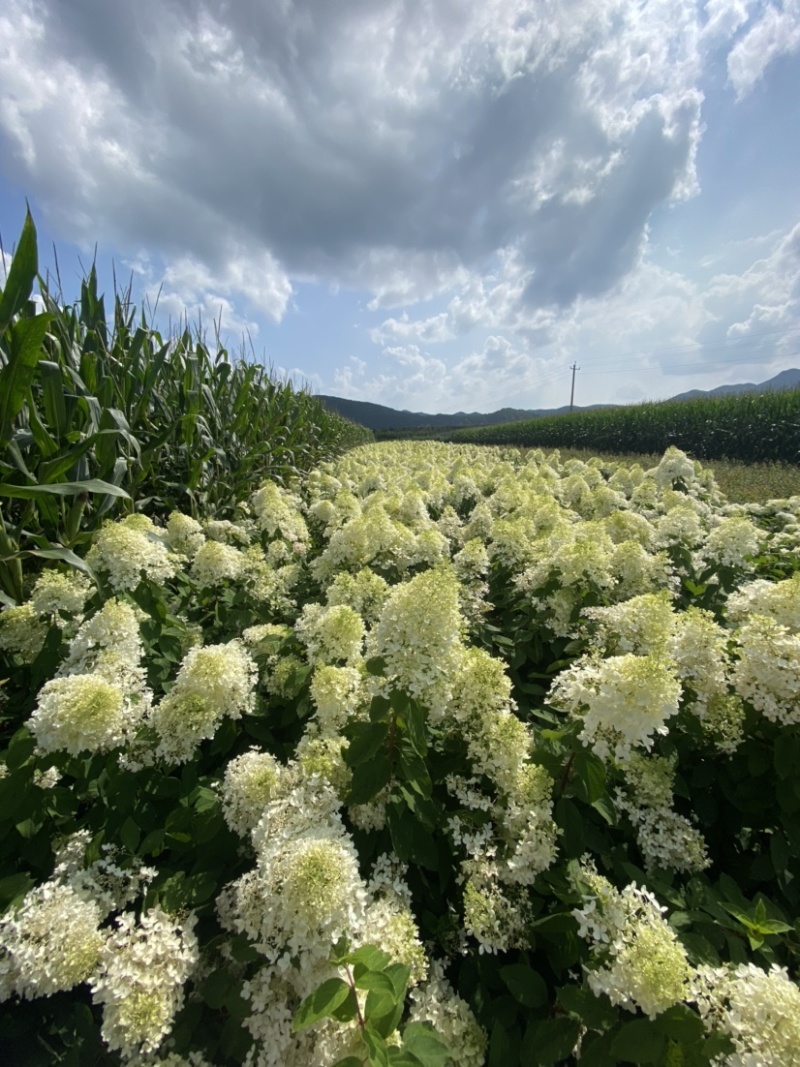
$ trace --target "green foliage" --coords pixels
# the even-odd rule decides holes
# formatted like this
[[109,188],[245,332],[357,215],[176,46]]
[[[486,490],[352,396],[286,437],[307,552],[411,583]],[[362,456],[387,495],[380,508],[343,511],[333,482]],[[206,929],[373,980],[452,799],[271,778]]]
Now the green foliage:
[[141,510],[164,519],[174,509],[206,517],[230,518],[236,505],[258,481],[268,478],[285,483],[344,449],[371,439],[370,432],[328,411],[310,395],[276,379],[262,366],[232,359],[224,348],[211,349],[188,329],[167,340],[131,304],[129,291],[116,292],[109,321],[94,265],[81,285],[80,301],[68,306],[39,279],[45,311],[35,315],[31,296],[37,275],[36,231],[28,213],[0,301],[0,594],[13,603],[22,600],[23,562],[31,560],[33,549],[82,548],[104,521],[122,511]]
[[613,453],[661,453],[671,444],[703,460],[724,458],[749,462],[782,462],[796,464],[800,455],[800,390],[784,391],[655,403],[545,417],[501,425],[455,430],[446,439],[456,442],[529,447],[561,447]]

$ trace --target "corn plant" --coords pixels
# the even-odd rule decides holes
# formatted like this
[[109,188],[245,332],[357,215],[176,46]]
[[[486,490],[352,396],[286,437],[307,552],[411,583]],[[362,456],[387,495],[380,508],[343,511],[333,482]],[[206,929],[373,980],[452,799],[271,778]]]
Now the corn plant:
[[81,284],[80,299],[70,306],[39,277],[43,311],[37,314],[31,298],[38,271],[36,230],[28,213],[0,300],[0,533],[0,595],[7,604],[21,601],[23,594],[23,560],[35,556],[60,559],[80,567],[80,553],[102,523],[122,510],[143,510],[162,518],[173,510],[226,518],[258,479],[285,481],[371,434],[327,412],[316,399],[275,378],[265,367],[234,360],[218,342],[215,352],[187,328],[176,337],[164,338],[131,303],[130,290],[115,291],[113,311],[109,319],[94,265]]
[[672,444],[701,459],[731,459],[749,462],[797,462],[800,457],[800,389],[683,401],[670,401],[544,417],[522,422],[453,431],[448,438],[453,441],[508,445],[581,448],[593,451],[659,453]]

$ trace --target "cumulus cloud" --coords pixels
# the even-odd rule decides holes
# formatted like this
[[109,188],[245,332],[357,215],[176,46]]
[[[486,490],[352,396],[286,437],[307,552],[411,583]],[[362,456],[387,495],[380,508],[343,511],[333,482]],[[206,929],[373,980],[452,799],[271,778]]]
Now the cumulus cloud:
[[[519,264],[506,263],[504,273],[488,285],[471,280],[440,315],[416,321],[407,315],[384,321],[371,338],[380,345],[389,336],[418,339],[419,344],[383,348],[384,361],[377,375],[363,361],[358,373],[337,380],[353,399],[376,399],[390,406],[452,412],[461,409],[487,411],[503,407],[547,407],[563,405],[569,399],[570,363],[579,360],[578,403],[595,403],[606,379],[614,376],[623,382],[608,399],[621,403],[640,399],[665,397],[681,390],[675,379],[683,378],[700,388],[746,379],[762,381],[795,360],[800,342],[800,223],[788,231],[737,244],[740,257],[750,253],[745,267],[736,273],[717,272],[709,261],[707,274],[693,278],[655,261],[646,242],[641,263],[604,297],[583,298],[567,311],[530,310],[525,301]],[[425,390],[409,388],[409,374],[387,367],[386,355],[416,363],[416,372],[437,360],[435,374],[429,371]],[[484,332],[483,342],[471,345],[466,355],[434,336],[451,337],[463,326],[465,334]]]
[[727,62],[729,79],[739,98],[747,95],[762,77],[767,67],[778,57],[800,51],[800,2],[796,0],[785,0],[781,4],[768,3],[759,16],[736,43],[729,53]]
[[[260,0],[143,0],[135,5],[108,4],[106,0],[10,0],[0,24],[0,133],[17,181],[33,190],[66,235],[92,244],[100,231],[121,244],[154,247],[177,271],[186,255],[235,286],[231,248],[248,268],[239,281],[242,293],[271,316],[283,315],[288,277],[319,279],[370,290],[374,307],[399,307],[451,291],[475,273],[482,276],[500,249],[513,249],[529,272],[524,298],[531,307],[567,306],[582,296],[607,292],[639,259],[647,216],[660,204],[692,192],[701,107],[699,29],[695,5],[688,0],[529,2],[522,0],[421,4],[409,0],[265,3]],[[283,277],[264,290],[247,282],[260,254],[270,256],[268,274]]]
[[700,191],[697,169],[710,69],[726,68],[728,102],[748,96],[777,58],[800,50],[800,0],[482,0],[382,0],[275,0],[144,0],[128,5],[99,0],[7,0],[0,18],[0,155],[4,172],[39,203],[51,231],[89,250],[101,239],[136,272],[145,291],[175,318],[221,319],[231,333],[250,332],[292,316],[301,282],[359,291],[379,367],[354,356],[332,371],[334,387],[347,395],[422,408],[529,403],[533,395],[553,403],[575,358],[587,363],[636,358],[625,389],[652,393],[653,375],[669,376],[673,367],[736,344],[771,360],[786,347],[757,348],[756,335],[781,339],[797,320],[796,239],[783,232],[750,257],[704,264],[692,279],[658,260],[650,243],[650,220]]

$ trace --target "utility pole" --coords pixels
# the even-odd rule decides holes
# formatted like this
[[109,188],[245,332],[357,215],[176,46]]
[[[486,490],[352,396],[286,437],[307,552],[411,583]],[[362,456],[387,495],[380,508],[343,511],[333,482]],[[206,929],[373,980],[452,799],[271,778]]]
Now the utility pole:
[[575,376],[576,370],[580,369],[575,362],[571,367],[572,375],[572,380],[570,400],[570,406],[569,408],[571,414],[574,406]]

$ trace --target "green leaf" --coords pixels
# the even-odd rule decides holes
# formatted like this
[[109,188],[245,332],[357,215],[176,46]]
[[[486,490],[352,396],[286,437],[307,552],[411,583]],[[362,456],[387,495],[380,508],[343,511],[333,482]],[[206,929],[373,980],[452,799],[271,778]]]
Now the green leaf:
[[[298,1032],[305,1029],[324,1018],[333,1016],[334,1011],[345,1006],[349,998],[354,1000],[354,995],[350,986],[340,978],[335,977],[327,980],[321,984],[319,988],[303,1000],[296,1012],[292,1024],[292,1032]],[[355,1017],[355,1004],[352,1016]]]
[[570,1018],[538,1020],[533,1024],[531,1036],[526,1033],[525,1044],[532,1049],[532,1063],[550,1066],[568,1059],[576,1044],[581,1031],[581,1025],[578,1020]]
[[4,288],[0,297],[0,334],[2,334],[15,315],[24,308],[30,298],[38,270],[37,234],[31,213],[28,208],[18,243],[13,256]]
[[666,1037],[651,1020],[637,1019],[622,1026],[614,1039],[611,1047],[612,1053],[620,1059],[637,1064],[654,1064],[659,1062],[666,1046]]
[[26,894],[35,884],[34,880],[26,873],[20,872],[0,878],[0,904],[5,907]]
[[591,990],[575,985],[560,988],[557,993],[557,1000],[566,1010],[580,1018],[581,1022],[590,1029],[603,1030],[613,1026],[617,1019],[617,1013],[606,996],[596,996]]
[[22,727],[12,737],[7,750],[5,763],[9,770],[15,770],[21,767],[32,755],[36,747],[36,740],[26,727]]
[[229,973],[222,969],[212,971],[202,984],[202,994],[205,1001],[212,1009],[217,1011],[222,1008],[235,981]]
[[409,1023],[404,1029],[402,1035],[404,1048],[418,1059],[426,1067],[446,1067],[450,1058],[449,1049],[429,1024],[417,1023]]
[[125,848],[132,853],[136,853],[137,848],[141,839],[141,832],[139,827],[132,817],[128,816],[125,820],[120,829],[120,839]]
[[606,789],[606,776],[605,765],[601,759],[587,750],[579,750],[576,754],[574,764],[575,772],[577,777],[585,789],[586,801],[593,805],[605,795]]
[[384,972],[391,980],[397,998],[404,999],[410,978],[411,968],[407,965],[400,963],[394,963],[385,968]]
[[158,854],[162,851],[165,837],[165,831],[161,828],[157,828],[147,834],[141,843],[139,849],[140,854],[144,856],[152,854]]
[[530,967],[523,964],[513,964],[500,968],[500,976],[515,999],[523,1005],[529,1008],[538,1008],[546,1002],[548,995],[546,984],[539,974]]
[[531,924],[531,926],[543,932],[550,933],[557,933],[576,932],[578,928],[577,921],[571,912],[559,912],[534,920]]
[[571,800],[563,798],[555,805],[554,820],[562,831],[561,842],[566,855],[577,857],[583,855],[585,841],[584,830],[584,818],[576,804]]
[[0,483],[0,495],[18,499],[34,499],[51,495],[66,497],[86,493],[102,493],[126,499],[130,499],[129,493],[119,487],[98,479],[87,479],[89,480],[34,486],[23,486],[6,483]]
[[354,768],[350,792],[346,801],[348,805],[366,803],[370,800],[386,786],[390,780],[392,772],[392,767],[387,757],[373,759]]
[[348,766],[355,768],[370,760],[386,745],[389,728],[388,724],[383,722],[358,722],[351,725],[347,731],[350,741],[348,748],[344,752],[344,758]]
[[69,549],[63,548],[53,548],[51,549],[27,549],[20,553],[21,557],[31,556],[46,559],[56,560],[65,562],[84,573],[96,583],[96,577],[93,571],[86,562]]
[[[365,970],[381,972],[389,963],[391,957],[386,953],[374,945],[367,944],[341,958],[341,962],[350,964],[354,969],[354,973],[361,973]],[[367,985],[360,988],[369,988]]]
[[[403,1005],[398,1002],[392,983],[386,976],[381,975],[388,985],[384,987],[370,989],[367,996],[364,1012],[365,1018],[375,1030],[385,1037],[393,1030],[402,1015]],[[381,1025],[385,1020],[390,1025]]]
[[705,1033],[705,1028],[701,1019],[697,1013],[684,1004],[677,1004],[660,1014],[654,1022],[655,1027],[669,1038],[687,1047],[703,1040]]
[[377,695],[372,698],[370,705],[370,720],[375,723],[380,722],[388,723],[392,717],[391,701],[387,698],[381,695]]
[[369,1063],[375,1067],[389,1067],[389,1061],[388,1050],[384,1038],[368,1025],[361,1031],[362,1039],[367,1048],[369,1055]]
[[[421,1060],[408,1050],[404,1048],[399,1048],[395,1046],[390,1046],[388,1050],[389,1054],[389,1062],[392,1067],[427,1067]],[[360,1067],[362,1061],[358,1061]]]
[[37,364],[43,353],[42,345],[50,320],[50,315],[42,314],[32,318],[18,320],[10,327],[11,339],[7,363],[0,371],[0,449],[5,449],[12,437],[14,421],[22,409],[36,371]]

